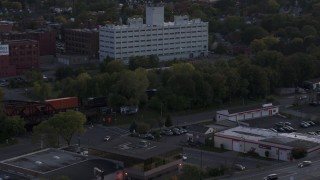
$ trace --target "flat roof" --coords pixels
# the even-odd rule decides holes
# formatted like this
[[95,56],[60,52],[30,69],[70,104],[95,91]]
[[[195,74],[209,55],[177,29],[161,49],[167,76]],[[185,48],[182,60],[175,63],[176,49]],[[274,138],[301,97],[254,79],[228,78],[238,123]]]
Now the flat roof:
[[320,145],[320,139],[318,136],[299,133],[277,133],[267,129],[255,128],[242,126],[238,126],[238,127],[233,128],[222,131],[215,133],[217,135],[233,137],[241,139],[245,139],[245,140],[258,142],[259,141],[264,142],[268,142],[276,144],[288,146],[292,147],[301,146],[308,148],[310,148],[315,147]]
[[[64,168],[58,169],[54,171],[52,171],[42,176],[43,177],[52,179],[62,175],[66,176],[73,180],[90,180],[96,179],[96,178],[93,173],[94,168],[96,167],[104,171],[105,176],[106,175],[114,173],[117,171],[116,166],[114,163],[104,159],[90,159],[90,160],[78,163],[71,166],[68,166]],[[116,174],[115,176],[114,174],[114,180],[115,178]]]
[[83,156],[78,154],[65,151],[56,149],[46,149],[39,151],[21,156],[5,160],[0,162],[1,163],[9,165],[16,167],[33,171],[40,174],[47,173],[54,170],[75,164],[81,162],[86,161],[86,157]]
[[[169,144],[152,141],[144,140],[139,138],[135,138],[126,136],[122,136],[124,137],[117,138],[106,142],[99,145],[96,145],[92,148],[103,151],[130,157],[142,160],[145,160],[158,155],[164,154],[167,152],[177,149],[181,148],[181,147]],[[146,141],[150,143],[147,147],[143,147],[138,144],[142,141]]]

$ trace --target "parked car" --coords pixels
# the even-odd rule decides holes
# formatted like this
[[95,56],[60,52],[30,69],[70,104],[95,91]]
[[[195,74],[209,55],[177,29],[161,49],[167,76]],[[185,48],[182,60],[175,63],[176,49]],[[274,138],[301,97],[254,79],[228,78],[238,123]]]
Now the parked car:
[[171,136],[173,135],[173,132],[169,129],[164,129],[162,130],[164,135]]
[[173,128],[172,131],[174,135],[181,135],[182,134],[178,128]]
[[306,128],[309,127],[308,125],[302,122],[300,123],[300,127]]
[[109,141],[111,138],[111,136],[105,136],[104,139],[104,141]]
[[317,135],[317,133],[315,132],[309,132],[306,134],[313,135]]
[[311,124],[305,121],[302,121],[302,123],[306,124],[308,127],[312,125]]
[[241,171],[245,170],[245,167],[243,165],[239,164],[235,164],[234,167],[234,169]]
[[278,179],[278,175],[276,174],[269,174],[269,175],[263,178],[263,180],[277,180]]
[[188,159],[186,154],[185,153],[181,153],[180,155],[183,161],[186,161]]
[[292,132],[296,132],[297,130],[294,128],[288,125],[286,126],[284,126]]
[[304,161],[300,163],[299,162],[298,167],[302,168],[303,167],[309,166],[313,163],[310,161]]
[[156,138],[151,134],[149,133],[145,135],[145,139],[150,140],[154,140]]
[[316,123],[312,121],[307,121],[309,124],[313,126],[317,124]]
[[180,131],[183,135],[184,134],[188,132],[189,131],[181,127],[177,127]]
[[285,122],[284,125],[288,125],[290,126],[293,125],[289,122]]
[[275,125],[279,127],[283,127],[284,126],[284,122],[279,122],[275,124]]
[[277,133],[278,131],[276,129],[272,128],[269,129],[269,130]]
[[284,129],[281,127],[277,128],[276,130],[281,133],[282,132],[286,132],[285,129]]

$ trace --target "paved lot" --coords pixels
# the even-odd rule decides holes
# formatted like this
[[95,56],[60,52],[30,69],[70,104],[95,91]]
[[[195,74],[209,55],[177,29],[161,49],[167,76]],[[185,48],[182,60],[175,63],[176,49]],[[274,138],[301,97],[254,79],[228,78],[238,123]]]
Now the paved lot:
[[[279,116],[273,116],[271,117],[267,117],[255,119],[247,120],[243,122],[248,123],[249,123],[251,128],[252,127],[265,128],[265,129],[274,128],[276,123],[283,122],[289,122],[292,124],[291,126],[296,129],[298,130],[296,131],[302,133],[313,132],[319,130],[320,130],[320,126],[319,124],[305,128],[300,127],[300,124],[303,119],[295,117],[289,118],[283,118]],[[308,120],[303,120],[306,121]]]

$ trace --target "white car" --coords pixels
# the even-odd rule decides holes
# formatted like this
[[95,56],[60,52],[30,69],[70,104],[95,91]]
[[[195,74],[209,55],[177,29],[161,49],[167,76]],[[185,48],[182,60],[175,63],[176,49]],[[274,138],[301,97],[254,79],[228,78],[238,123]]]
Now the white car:
[[310,161],[304,161],[300,163],[299,162],[298,167],[302,168],[303,167],[309,166],[313,163]]
[[180,155],[183,161],[186,161],[187,159],[187,158],[186,154],[182,153]]
[[104,139],[104,141],[109,141],[111,138],[111,136],[105,136]]

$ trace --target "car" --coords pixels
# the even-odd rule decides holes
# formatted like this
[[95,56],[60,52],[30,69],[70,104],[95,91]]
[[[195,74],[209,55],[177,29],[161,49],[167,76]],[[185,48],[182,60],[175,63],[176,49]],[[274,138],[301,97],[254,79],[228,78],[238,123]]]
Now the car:
[[245,170],[245,167],[243,165],[239,164],[235,164],[234,167],[234,169],[241,171]]
[[284,127],[288,129],[292,132],[294,132],[298,131],[294,128],[288,125]]
[[162,129],[164,130],[160,130],[162,131],[164,135],[171,136],[173,135],[173,132],[169,129]]
[[105,136],[104,139],[104,141],[109,141],[111,138],[111,136]]
[[288,125],[290,126],[293,125],[289,122],[285,122],[284,125]]
[[281,133],[282,132],[286,132],[286,130],[281,127],[277,128],[276,130]]
[[300,127],[306,128],[309,127],[308,125],[302,122],[300,123]]
[[302,123],[306,124],[308,127],[312,125],[311,124],[305,121],[302,121]]
[[275,124],[276,126],[280,127],[284,126],[284,122],[279,122]]
[[299,162],[298,167],[302,168],[303,167],[309,166],[313,163],[310,161],[304,161],[300,163]]
[[278,131],[274,128],[270,128],[269,130],[277,133]]
[[155,138],[152,134],[148,133],[149,134],[146,134],[144,138],[148,140],[154,140]]
[[315,132],[309,132],[306,134],[313,135],[317,135],[317,133]]
[[174,135],[178,135],[182,134],[179,129],[175,128],[173,128],[172,131]]
[[286,126],[283,127],[283,128],[286,132],[290,133],[293,132],[292,129]]
[[316,123],[312,121],[307,121],[308,123],[314,126],[315,124],[316,126]]
[[180,153],[180,155],[183,161],[186,161],[188,159],[186,154],[184,153]]
[[269,174],[269,175],[263,178],[263,180],[277,180],[278,179],[278,175],[276,174]]

